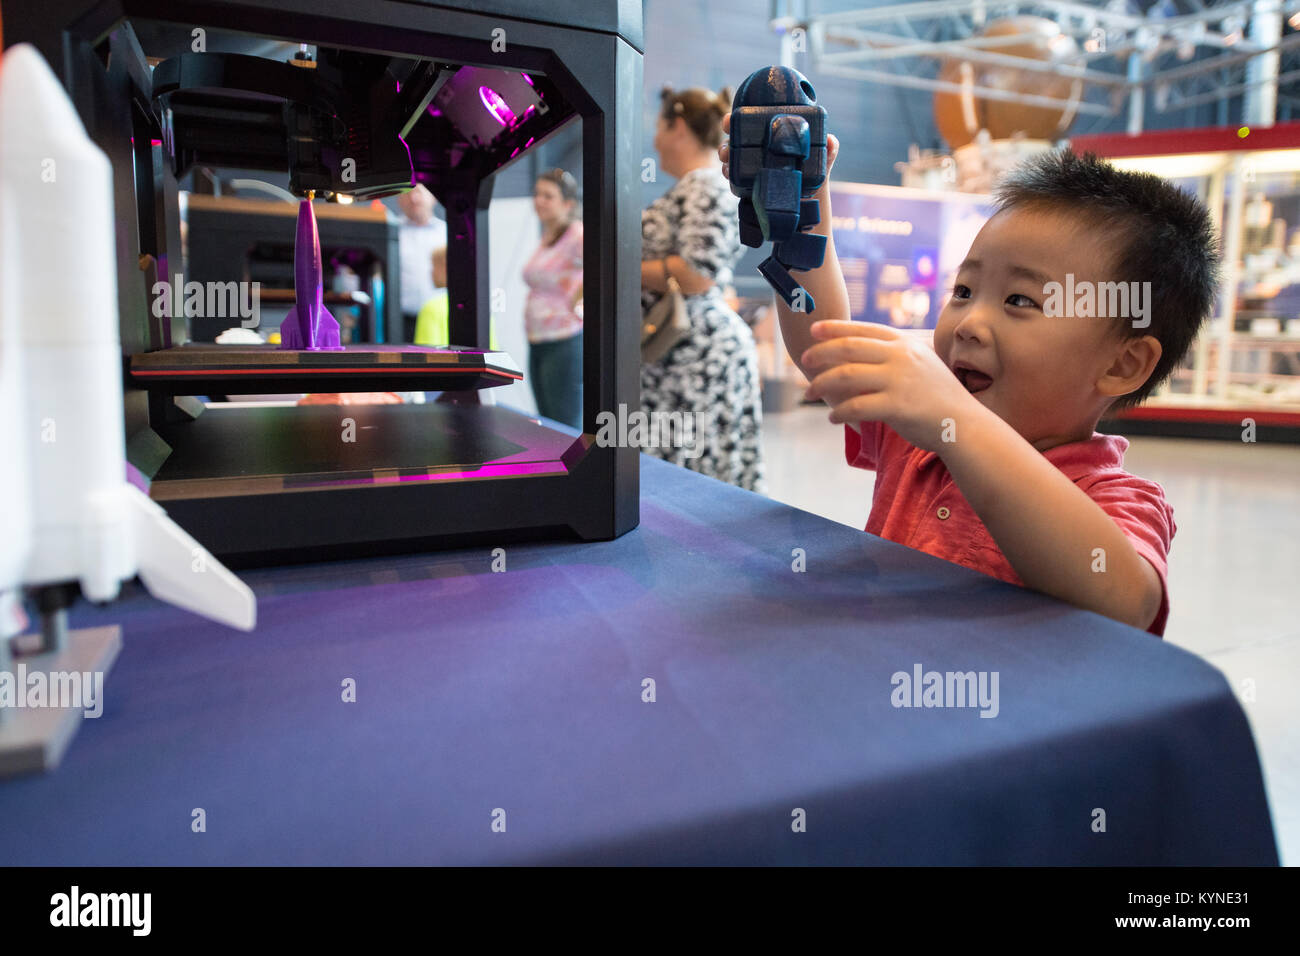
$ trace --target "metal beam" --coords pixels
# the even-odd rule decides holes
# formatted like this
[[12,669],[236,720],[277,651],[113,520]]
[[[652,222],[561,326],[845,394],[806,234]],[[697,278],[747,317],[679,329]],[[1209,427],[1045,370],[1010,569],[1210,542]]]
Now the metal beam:
[[[1181,108],[1199,105],[1203,103],[1232,97],[1246,92],[1252,89],[1272,83],[1273,80],[1266,79],[1253,82],[1246,82],[1228,86],[1220,86],[1207,93],[1185,98],[1181,98],[1175,103],[1172,96],[1167,109]],[[1300,80],[1300,69],[1279,75],[1276,79],[1277,83]],[[1258,125],[1243,117],[1245,125]]]
[[[1103,86],[1127,86],[1125,78],[1067,63],[1043,61],[979,49],[972,49],[973,42],[963,41],[956,43],[924,42],[885,47],[823,53],[819,58],[820,62],[841,63],[887,59],[910,56],[923,56],[958,59],[1010,67],[1088,81]],[[981,45],[1013,45],[1041,38],[1034,34],[1016,34],[1007,38],[1005,43]],[[864,35],[866,43],[886,42],[899,38],[867,31],[855,31]],[[987,40],[1004,40],[1001,36]]]
[[1300,46],[1300,33],[1294,33],[1285,37],[1274,46],[1261,51],[1239,53],[1209,58],[1198,63],[1194,63],[1164,71],[1155,75],[1152,79],[1162,82],[1175,82],[1181,79],[1217,69],[1246,62],[1261,52],[1292,50]]
[[1073,104],[1076,112],[1110,117],[1116,114],[1114,109],[1098,104],[1033,94],[1021,94],[999,89],[979,86],[966,87],[958,83],[890,73],[884,71],[829,65],[822,68],[827,73],[911,88],[942,92],[961,93],[969,89],[979,98],[1037,106],[1067,109]]

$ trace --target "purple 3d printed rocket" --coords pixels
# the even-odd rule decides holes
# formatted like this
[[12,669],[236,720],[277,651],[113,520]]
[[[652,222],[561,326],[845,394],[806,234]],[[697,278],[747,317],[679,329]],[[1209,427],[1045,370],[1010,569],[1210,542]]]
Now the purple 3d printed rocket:
[[294,265],[296,304],[280,326],[282,350],[341,350],[339,324],[323,304],[323,274],[318,229],[311,198],[307,197],[300,202],[296,231]]

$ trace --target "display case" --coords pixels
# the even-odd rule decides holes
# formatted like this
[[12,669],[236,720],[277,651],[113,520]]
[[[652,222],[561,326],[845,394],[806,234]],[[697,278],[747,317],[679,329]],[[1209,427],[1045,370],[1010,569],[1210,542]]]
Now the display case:
[[1207,205],[1221,234],[1223,256],[1220,290],[1211,319],[1184,365],[1141,407],[1122,413],[1110,428],[1127,433],[1290,441],[1300,441],[1300,122],[1262,128],[1234,127],[1075,137],[1070,144],[1076,152],[1094,152],[1122,168],[1155,173],[1194,193]]

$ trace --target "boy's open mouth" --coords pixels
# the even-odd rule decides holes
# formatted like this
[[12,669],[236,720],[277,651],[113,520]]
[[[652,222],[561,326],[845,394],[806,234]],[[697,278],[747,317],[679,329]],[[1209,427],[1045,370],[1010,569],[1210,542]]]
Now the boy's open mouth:
[[972,394],[976,394],[988,388],[994,380],[989,375],[964,363],[959,363],[953,366],[953,372],[965,388]]

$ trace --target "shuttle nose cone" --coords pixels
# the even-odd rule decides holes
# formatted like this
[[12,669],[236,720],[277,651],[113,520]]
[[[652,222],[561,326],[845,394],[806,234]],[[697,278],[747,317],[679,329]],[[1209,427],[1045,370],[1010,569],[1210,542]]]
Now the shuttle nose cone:
[[[0,112],[3,134],[0,138],[7,151],[35,153],[53,146],[75,150],[89,140],[80,119],[58,80],[44,59],[32,45],[22,43],[5,50],[0,63]],[[39,168],[35,170],[36,182],[42,172]]]

